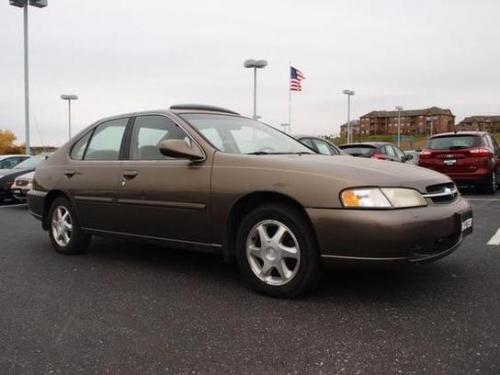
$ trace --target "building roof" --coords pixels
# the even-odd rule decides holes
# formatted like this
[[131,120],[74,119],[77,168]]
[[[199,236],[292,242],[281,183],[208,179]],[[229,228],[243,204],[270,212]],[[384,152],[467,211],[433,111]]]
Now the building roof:
[[465,123],[484,122],[500,122],[500,115],[492,115],[488,116],[480,115],[475,115],[477,116],[472,116],[466,117],[462,120],[460,124]]
[[[427,116],[432,116],[443,115],[454,116],[450,109],[444,109],[437,107],[433,106],[433,107],[423,109],[407,110],[401,110],[401,117]],[[388,117],[398,117],[399,111],[395,110],[393,111],[372,111],[360,117],[362,118],[369,117],[383,118]]]
[[[351,126],[359,126],[360,124],[360,120],[351,120]],[[341,129],[343,127],[347,127],[347,123],[345,123],[341,125]]]

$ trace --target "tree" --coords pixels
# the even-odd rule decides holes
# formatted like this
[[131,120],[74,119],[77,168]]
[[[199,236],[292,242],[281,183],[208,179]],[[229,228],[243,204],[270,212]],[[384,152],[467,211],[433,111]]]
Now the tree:
[[24,147],[22,146],[15,145],[14,142],[17,139],[13,132],[9,130],[1,130],[0,128],[0,154],[19,154],[23,152]]

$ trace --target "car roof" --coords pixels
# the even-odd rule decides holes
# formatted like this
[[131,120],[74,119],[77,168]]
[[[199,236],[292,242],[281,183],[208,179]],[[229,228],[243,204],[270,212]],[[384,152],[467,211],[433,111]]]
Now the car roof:
[[305,134],[302,134],[298,135],[292,135],[293,138],[298,139],[309,138],[322,140],[328,142],[329,142],[328,140],[318,136],[309,135]]
[[5,155],[0,155],[0,160],[10,157],[28,157],[31,155],[23,154],[3,154]]
[[369,146],[378,147],[384,145],[391,145],[391,143],[387,142],[361,142],[357,143],[353,143],[343,144],[338,147],[350,147]]
[[99,119],[95,124],[107,121],[129,117],[152,115],[184,114],[190,113],[194,113],[219,114],[236,116],[241,117],[245,117],[234,111],[220,107],[208,105],[200,104],[179,104],[177,105],[173,105],[168,109],[162,109],[139,111],[124,113],[103,118]]
[[489,134],[488,132],[484,131],[459,131],[455,132],[449,132],[436,134],[428,138],[434,138],[450,136],[469,135],[474,135],[479,136]]

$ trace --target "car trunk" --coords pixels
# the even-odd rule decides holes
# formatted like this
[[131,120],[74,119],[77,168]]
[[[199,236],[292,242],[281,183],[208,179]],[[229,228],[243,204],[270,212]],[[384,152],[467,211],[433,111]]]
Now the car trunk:
[[487,155],[484,155],[484,152],[478,152],[481,142],[480,137],[472,135],[458,135],[451,136],[431,138],[426,148],[420,156],[419,165],[425,167],[431,168],[444,173],[462,173],[473,172],[483,164],[484,160],[487,160]]

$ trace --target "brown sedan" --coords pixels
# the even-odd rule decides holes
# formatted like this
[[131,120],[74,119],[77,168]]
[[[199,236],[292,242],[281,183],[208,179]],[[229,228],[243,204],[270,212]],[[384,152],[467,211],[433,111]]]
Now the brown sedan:
[[83,131],[37,168],[28,201],[33,215],[40,219],[55,249],[64,254],[80,253],[86,249],[92,235],[105,235],[153,241],[172,246],[218,253],[229,259],[235,258],[243,275],[257,290],[275,296],[292,297],[310,290],[318,282],[323,262],[386,263],[413,263],[434,260],[451,253],[472,230],[472,214],[469,204],[461,197],[452,181],[445,175],[415,166],[343,156],[334,157],[317,154],[294,139],[271,127],[221,108],[178,104],[168,110],[126,114],[98,121]]

